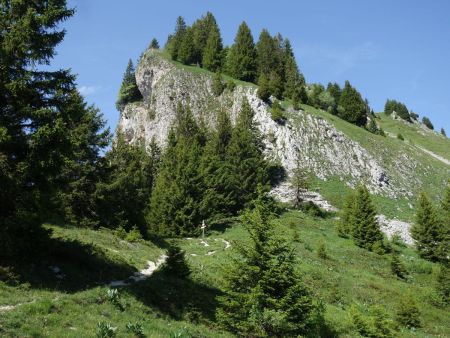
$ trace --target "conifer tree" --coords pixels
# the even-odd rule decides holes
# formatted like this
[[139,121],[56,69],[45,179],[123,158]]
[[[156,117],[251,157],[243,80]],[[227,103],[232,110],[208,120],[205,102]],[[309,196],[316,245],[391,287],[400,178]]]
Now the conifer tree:
[[245,22],[243,22],[239,27],[237,34],[228,54],[227,69],[232,77],[242,80],[251,82],[255,80],[256,74],[256,61],[255,63],[256,54],[254,42],[250,29]]
[[[36,253],[45,252],[46,247],[38,248],[41,238],[45,235],[40,225],[45,217],[54,212],[54,197],[67,183],[67,175],[61,175],[61,171],[71,162],[82,161],[91,156],[90,147],[95,151],[102,146],[104,139],[100,134],[97,139],[95,129],[101,124],[98,111],[85,106],[76,90],[75,77],[67,70],[42,69],[42,65],[49,65],[55,53],[55,48],[64,39],[65,31],[57,27],[64,21],[72,16],[74,11],[68,8],[65,1],[2,1],[0,8],[1,36],[0,41],[0,214],[0,260],[7,256],[20,254],[20,258],[34,257]],[[86,118],[85,132],[91,137],[82,138],[81,131]]]
[[369,192],[365,186],[361,185],[357,188],[354,200],[354,204],[352,210],[352,220],[353,226],[352,233],[355,243],[359,246],[370,250],[374,249],[374,246],[380,246],[383,240],[383,236],[376,218],[376,211],[372,203]]
[[160,48],[159,43],[156,38],[153,38],[151,41],[149,48],[152,49],[158,49]]
[[224,90],[225,88],[225,84],[222,80],[222,75],[218,72],[216,72],[213,78],[212,85],[212,91],[215,96],[220,96]]
[[185,30],[185,31],[179,45],[178,52],[177,61],[188,65],[193,63],[196,62],[196,58],[195,53],[196,53],[195,46],[193,43],[193,29],[189,27]]
[[185,33],[187,28],[186,29],[186,24],[184,18],[180,16],[179,16],[176,21],[176,25],[175,32],[170,38],[168,41],[167,47],[173,60],[178,60],[179,58],[178,54],[180,46],[184,38]]
[[354,221],[353,217],[354,217],[355,194],[351,193],[345,197],[343,207],[341,213],[341,218],[337,226],[337,231],[339,236],[346,238],[351,236],[354,226]]
[[258,81],[258,85],[257,96],[262,100],[266,102],[268,102],[269,99],[271,95],[270,87],[268,78],[265,74],[261,74]]
[[[283,60],[284,68],[284,91],[283,96],[286,98],[290,98],[294,100],[294,96],[298,95],[298,91],[301,87],[305,85],[305,80],[303,76],[300,72],[289,40],[285,38],[283,47],[284,53],[284,62]],[[299,97],[299,103],[301,100]]]
[[160,158],[160,150],[155,141],[153,139],[147,150],[141,145],[133,145],[126,142],[122,133],[118,132],[112,149],[106,154],[105,159],[106,165],[104,169],[103,179],[97,185],[95,195],[97,207],[97,216],[102,226],[113,228],[120,228],[128,232],[135,228],[139,229],[142,236],[146,237],[146,231],[145,212],[156,177]]
[[445,137],[446,137],[446,133],[444,128],[441,128],[440,132],[442,136],[443,135]]
[[263,74],[268,75],[273,71],[276,71],[278,66],[281,61],[277,57],[277,48],[276,41],[265,28],[260,33],[259,39],[256,45],[256,57],[257,73],[259,77]]
[[202,152],[202,142],[203,138],[188,106],[183,106],[179,102],[177,110],[177,119],[175,128],[171,130],[167,147],[161,161],[159,173],[151,196],[149,208],[146,218],[150,233],[160,235],[177,236],[194,235],[199,233],[199,227],[204,217],[201,213],[202,194],[204,188],[199,166]]
[[424,116],[422,119],[422,123],[428,128],[432,130],[434,130],[434,127],[431,121],[428,117]]
[[237,118],[236,125],[233,130],[226,156],[227,168],[226,167],[229,183],[231,188],[230,197],[234,204],[233,211],[236,212],[245,206],[256,197],[257,191],[257,186],[260,184],[267,188],[268,182],[267,165],[264,159],[262,145],[260,136],[253,122],[253,118],[254,112],[245,98],[242,103],[242,107]]
[[436,275],[436,288],[438,292],[439,292],[443,299],[444,303],[449,304],[450,304],[450,268],[449,264],[439,264],[439,269]]
[[193,59],[192,63],[195,63],[202,66],[203,58],[208,40],[212,31],[217,32],[220,38],[220,32],[219,27],[214,16],[211,12],[207,12],[207,14],[196,21],[192,26],[192,41],[191,41],[193,48]]
[[271,71],[269,75],[269,88],[271,95],[275,96],[276,98],[281,99],[283,94],[284,86],[282,78],[276,71]]
[[223,56],[223,47],[222,40],[219,29],[214,25],[208,36],[207,42],[203,51],[202,61],[203,67],[209,70],[214,72],[220,70],[222,66]]
[[288,337],[317,334],[315,324],[322,313],[313,300],[311,293],[306,289],[296,271],[293,252],[285,240],[275,233],[271,220],[270,212],[261,199],[257,199],[253,210],[248,210],[243,217],[243,224],[250,236],[250,244],[245,246],[239,246],[238,257],[234,260],[234,264],[226,275],[225,295],[218,297],[220,305],[217,312],[217,318],[224,328],[239,336],[266,337]]
[[355,124],[359,126],[363,126],[367,123],[366,107],[365,103],[360,94],[355,88],[350,85],[349,81],[346,81],[340,97],[339,104],[343,109],[339,114],[339,117],[351,123]]
[[127,66],[121,86],[116,104],[116,108],[120,111],[123,110],[124,106],[129,103],[141,100],[143,95],[140,92],[136,82],[135,71],[132,60],[130,59]]
[[304,169],[301,165],[301,161],[299,155],[297,155],[297,161],[296,166],[292,173],[290,181],[291,187],[293,188],[295,196],[294,197],[294,208],[299,208],[303,200],[302,193],[305,189],[306,191],[309,187],[308,176]]
[[163,267],[163,270],[170,275],[174,276],[178,278],[186,278],[190,275],[191,271],[185,257],[185,253],[180,247],[173,243],[170,243],[166,254],[167,257]]
[[404,265],[396,253],[393,253],[393,254],[391,258],[391,270],[393,274],[402,279],[405,279],[407,275],[407,271]]
[[435,209],[424,192],[421,192],[416,214],[416,220],[411,229],[411,233],[416,242],[416,246],[420,256],[429,260],[434,261],[445,260],[446,258],[442,256],[441,244],[444,242],[444,232],[442,224],[438,218]]

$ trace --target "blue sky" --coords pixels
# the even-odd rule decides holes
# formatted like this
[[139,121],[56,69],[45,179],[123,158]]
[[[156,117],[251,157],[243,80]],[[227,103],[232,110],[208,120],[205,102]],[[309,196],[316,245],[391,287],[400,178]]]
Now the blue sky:
[[72,69],[78,76],[77,83],[86,100],[100,108],[113,131],[119,117],[114,104],[128,59],[136,60],[155,36],[163,46],[169,33],[173,33],[176,17],[181,14],[189,24],[207,11],[212,11],[220,25],[224,44],[231,44],[239,24],[244,20],[248,23],[256,41],[262,28],[266,28],[274,35],[277,31],[291,40],[300,67],[308,82],[320,82],[324,84],[334,80],[341,84],[348,79],[368,99],[374,111],[381,111],[387,98],[400,100],[421,116],[429,116],[438,131],[442,126],[450,135],[450,0],[421,1],[417,0],[374,1],[346,0],[341,1],[245,0],[172,0],[162,1],[140,0],[69,0],[69,5],[76,8],[77,14],[63,25],[68,32],[63,43],[58,47],[53,66]]

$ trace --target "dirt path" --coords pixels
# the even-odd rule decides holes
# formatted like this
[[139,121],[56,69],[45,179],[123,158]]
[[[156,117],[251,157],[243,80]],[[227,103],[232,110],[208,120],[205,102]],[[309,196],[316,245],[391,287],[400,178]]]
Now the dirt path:
[[433,152],[419,146],[415,146],[419,149],[433,157],[438,160],[450,166],[450,161],[448,159],[444,158],[437,154],[436,154]]
[[156,262],[150,261],[147,262],[148,265],[147,268],[143,269],[131,276],[124,280],[119,280],[113,281],[108,284],[108,286],[112,287],[125,286],[130,284],[136,282],[142,281],[148,278],[166,261],[167,257],[166,255],[161,255],[157,261]]

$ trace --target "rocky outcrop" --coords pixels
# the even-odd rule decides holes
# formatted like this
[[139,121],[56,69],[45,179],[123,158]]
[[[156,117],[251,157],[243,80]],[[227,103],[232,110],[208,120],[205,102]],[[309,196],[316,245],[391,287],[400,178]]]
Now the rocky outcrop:
[[[349,138],[324,119],[290,108],[287,112],[289,118],[283,125],[272,120],[269,106],[256,96],[256,87],[249,84],[237,85],[233,92],[227,89],[217,98],[211,90],[212,78],[210,73],[198,68],[187,70],[163,57],[159,52],[149,50],[143,56],[136,70],[136,80],[144,99],[140,102],[129,104],[122,110],[118,128],[129,142],[144,142],[148,144],[153,138],[164,147],[166,138],[175,119],[178,101],[189,106],[196,118],[212,128],[215,124],[217,113],[222,109],[228,110],[233,121],[240,109],[243,97],[247,99],[255,113],[254,119],[263,137],[267,157],[282,164],[288,173],[300,163],[305,169],[312,172],[323,181],[336,176],[352,187],[361,182],[365,183],[371,192],[391,197],[408,194],[407,189],[391,179],[391,176],[378,159],[365,150],[361,145]],[[279,190],[286,189],[283,185]]]

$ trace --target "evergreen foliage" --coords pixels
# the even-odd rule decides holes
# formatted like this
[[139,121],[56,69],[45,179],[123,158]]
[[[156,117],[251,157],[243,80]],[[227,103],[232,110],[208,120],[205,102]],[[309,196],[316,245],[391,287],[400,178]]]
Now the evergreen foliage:
[[[64,39],[65,31],[58,29],[58,25],[73,15],[74,10],[67,8],[65,1],[3,1],[0,7],[1,34],[0,45],[0,236],[1,258],[20,253],[20,258],[36,257],[27,253],[37,253],[44,248],[39,249],[40,239],[46,235],[40,226],[41,222],[53,212],[55,195],[63,189],[65,185],[72,182],[70,173],[76,162],[90,161],[94,165],[98,159],[94,158],[97,151],[103,147],[108,135],[98,132],[104,125],[96,109],[86,106],[76,90],[75,77],[67,70],[42,70],[41,66],[49,65],[55,53],[55,48]],[[82,134],[83,128],[87,134],[85,138]]]
[[191,272],[190,268],[186,260],[185,256],[185,252],[178,246],[171,242],[166,253],[167,257],[163,267],[163,270],[170,275],[180,278],[185,278],[189,276]]
[[255,80],[256,74],[256,52],[253,38],[250,29],[245,22],[242,22],[239,28],[233,44],[230,49],[227,62],[227,68],[231,76],[240,80],[249,81],[251,82]]
[[301,165],[299,157],[297,155],[297,161],[296,166],[292,172],[292,175],[290,180],[290,184],[293,189],[295,194],[294,199],[294,208],[299,208],[303,200],[302,197],[302,192],[309,188],[308,175],[305,170]]
[[421,257],[433,261],[445,261],[447,260],[445,252],[442,245],[445,241],[445,232],[444,227],[441,221],[438,217],[435,209],[426,195],[423,191],[420,196],[416,214],[416,220],[411,229],[411,233],[416,242],[417,249]]
[[213,78],[212,85],[212,90],[213,94],[217,97],[221,95],[225,88],[225,84],[222,80],[222,77],[220,73],[218,72],[216,72]]
[[284,114],[284,110],[279,101],[275,99],[271,106],[270,111],[272,120],[280,124],[282,124],[285,122],[286,118]]
[[354,213],[353,209],[355,204],[355,195],[351,193],[345,197],[343,207],[341,213],[340,220],[337,227],[337,231],[339,236],[346,238],[351,236],[354,225]]
[[273,71],[279,73],[282,66],[282,60],[280,60],[280,55],[278,47],[277,40],[271,36],[269,32],[265,29],[263,29],[260,34],[259,39],[256,45],[256,56],[257,74],[260,76],[264,74],[267,76]]
[[179,55],[178,55],[181,44],[184,39],[184,36],[187,28],[186,25],[185,21],[183,17],[179,16],[176,21],[176,26],[174,35],[170,36],[168,40],[167,46],[166,46],[170,53],[171,57],[174,61],[179,59]]
[[233,204],[232,211],[236,212],[247,205],[251,201],[256,198],[258,184],[268,189],[269,180],[267,164],[263,155],[263,145],[260,139],[260,136],[253,122],[253,118],[254,112],[245,98],[242,103],[242,107],[237,118],[236,125],[232,133],[226,155],[227,164],[225,169],[229,184],[231,188],[229,196]]
[[444,128],[441,128],[440,132],[442,136],[443,135],[445,138],[447,136]]
[[388,99],[385,104],[384,111],[385,114],[390,115],[394,112],[401,118],[406,121],[411,122],[411,116],[406,105],[402,103],[395,100],[392,100]]
[[265,74],[261,74],[258,81],[258,87],[257,94],[260,99],[266,102],[268,102],[271,95],[270,87],[268,78]]
[[128,144],[125,140],[123,134],[119,132],[116,137],[113,147],[105,156],[105,167],[102,181],[97,184],[95,195],[97,207],[97,217],[102,226],[110,228],[121,228],[129,233],[133,228],[138,228],[141,234],[145,237],[147,232],[146,229],[145,212],[156,177],[160,158],[160,150],[153,139],[147,151],[144,146]]
[[434,126],[433,125],[428,117],[424,116],[422,119],[422,123],[428,128],[432,130],[434,130]]
[[350,85],[349,81],[346,81],[340,97],[339,104],[342,108],[342,110],[338,112],[339,117],[351,123],[355,124],[359,126],[364,126],[367,121],[367,109],[366,105],[359,92],[355,88]]
[[191,64],[195,63],[196,59],[196,54],[195,46],[193,43],[194,33],[193,28],[189,27],[187,27],[179,44],[177,60],[178,61],[184,64]]
[[399,324],[408,328],[421,328],[421,319],[420,321],[421,314],[417,305],[413,298],[410,296],[404,296],[400,301],[397,308],[396,313],[396,320]]
[[183,106],[179,102],[177,110],[177,119],[175,128],[170,132],[168,144],[165,153],[162,157],[160,169],[150,201],[149,209],[146,218],[150,233],[171,236],[181,236],[199,233],[199,226],[204,218],[200,211],[202,199],[203,184],[198,164],[201,158],[203,137],[196,123],[188,106]]
[[[220,32],[215,18],[211,12],[207,12],[206,15],[195,21],[193,25],[191,26],[192,30],[192,39],[190,42],[194,50],[192,63],[202,66],[203,57],[205,52],[207,43],[210,36],[212,32],[218,33],[215,38],[216,40],[218,35],[220,39]],[[220,44],[215,47],[220,47],[221,41]],[[214,57],[215,59],[218,55]],[[219,42],[217,39],[216,42]]]
[[302,283],[294,268],[294,257],[293,252],[285,240],[275,233],[275,229],[271,223],[271,214],[260,198],[255,203],[254,210],[248,210],[242,218],[243,224],[250,236],[251,240],[249,245],[239,247],[238,257],[234,260],[234,265],[228,270],[224,295],[218,297],[220,306],[217,312],[217,318],[224,328],[240,336],[265,337],[291,337],[316,333],[316,325],[322,313],[321,308],[314,302],[312,294]]
[[156,38],[153,38],[151,41],[151,42],[149,46],[150,49],[158,49],[160,48],[159,43]]
[[352,233],[355,243],[359,246],[373,251],[375,245],[380,245],[383,240],[383,235],[379,227],[379,225],[376,219],[376,211],[371,200],[370,195],[366,187],[361,185],[357,188],[354,200],[352,219],[353,226]]
[[299,94],[299,89],[305,86],[305,80],[299,69],[289,40],[285,38],[283,47],[284,57],[283,63],[284,65],[284,91],[283,96],[286,98],[290,98],[294,101],[297,94],[298,96],[298,102],[303,102]]
[[391,261],[391,270],[393,274],[402,279],[405,279],[407,275],[407,271],[404,265],[397,254],[395,252],[392,254]]
[[221,38],[219,29],[217,26],[213,26],[209,34],[202,56],[202,61],[203,67],[209,70],[214,72],[220,70],[222,66],[223,50],[222,38]]
[[392,320],[389,319],[386,312],[383,307],[379,306],[370,306],[370,315],[364,315],[353,305],[350,310],[350,315],[353,321],[354,326],[356,331],[363,337],[380,338],[394,338],[394,330],[395,326]]
[[124,106],[128,103],[138,101],[142,99],[142,95],[139,90],[136,82],[135,71],[132,60],[130,59],[127,66],[118,96],[118,99],[116,103],[116,107],[119,111],[123,110]]
[[402,140],[400,141],[404,141],[404,138],[402,134],[400,133],[397,134],[397,139]]
[[444,303],[449,304],[450,304],[450,268],[448,264],[440,264],[439,269],[436,275],[436,288],[440,295],[442,296]]

